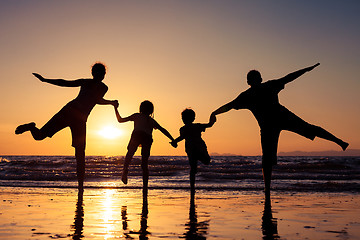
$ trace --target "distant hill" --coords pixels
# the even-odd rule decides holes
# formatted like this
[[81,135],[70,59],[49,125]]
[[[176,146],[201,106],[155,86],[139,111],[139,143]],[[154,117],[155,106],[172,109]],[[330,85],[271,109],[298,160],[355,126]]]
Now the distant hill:
[[280,152],[279,151],[278,156],[360,156],[360,149],[349,149],[345,151],[336,151],[332,150],[326,151],[311,151],[313,152],[301,151],[284,152]]
[[[284,152],[280,152],[279,151],[278,156],[360,156],[360,149],[349,149],[344,152],[345,151],[337,151],[333,150],[323,151],[314,151],[310,152],[306,151],[300,151]],[[224,153],[220,153],[214,152],[209,154],[212,156],[244,156],[240,154]]]

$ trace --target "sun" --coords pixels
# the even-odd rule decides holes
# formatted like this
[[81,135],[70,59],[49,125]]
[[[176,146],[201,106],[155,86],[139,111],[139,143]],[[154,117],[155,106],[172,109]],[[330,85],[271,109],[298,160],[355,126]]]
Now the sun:
[[123,131],[114,126],[108,125],[109,126],[104,126],[100,131],[99,129],[98,134],[104,138],[109,139],[114,139],[122,135],[123,133]]

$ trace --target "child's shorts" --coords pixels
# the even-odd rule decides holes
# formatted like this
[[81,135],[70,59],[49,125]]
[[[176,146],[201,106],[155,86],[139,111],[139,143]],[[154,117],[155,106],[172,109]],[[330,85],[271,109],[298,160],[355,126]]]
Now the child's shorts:
[[198,165],[197,164],[198,159],[200,161],[204,164],[207,165],[209,164],[211,159],[208,153],[207,148],[207,147],[204,141],[197,141],[199,142],[188,144],[186,144],[186,152],[188,156],[190,163],[191,167],[194,164]]
[[136,152],[137,148],[140,146],[142,147],[141,154],[143,156],[148,156],[150,155],[150,151],[153,140],[151,135],[142,131],[133,131],[132,135],[127,148],[129,152],[130,151]]

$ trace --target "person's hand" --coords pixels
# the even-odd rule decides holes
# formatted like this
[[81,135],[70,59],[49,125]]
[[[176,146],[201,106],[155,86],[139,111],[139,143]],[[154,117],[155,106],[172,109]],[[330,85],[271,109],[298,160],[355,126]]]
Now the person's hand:
[[175,148],[177,148],[178,145],[177,144],[175,141],[170,142],[170,144]]
[[36,73],[32,73],[33,75],[41,81],[44,82],[45,78],[44,80],[44,76],[43,78],[40,74]]
[[210,124],[214,124],[215,123],[217,119],[216,120],[216,116],[213,112],[210,116],[209,124],[210,122]]
[[119,106],[118,100],[114,100],[112,106],[113,104],[114,108],[118,108]]
[[320,63],[316,63],[316,64],[308,68],[308,71],[310,71],[314,69],[316,67],[320,65]]

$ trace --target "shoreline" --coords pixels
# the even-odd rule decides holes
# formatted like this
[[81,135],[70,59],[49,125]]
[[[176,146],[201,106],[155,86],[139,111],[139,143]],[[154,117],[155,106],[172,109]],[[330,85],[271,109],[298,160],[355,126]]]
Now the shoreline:
[[101,239],[124,239],[128,238],[155,239],[199,238],[204,239],[260,239],[264,237],[272,239],[358,239],[360,235],[360,193],[318,193],[296,193],[272,192],[271,205],[265,204],[262,191],[217,191],[197,190],[195,198],[195,204],[191,204],[189,190],[149,189],[148,197],[145,202],[140,189],[85,189],[83,195],[78,195],[77,189],[9,187],[0,187],[0,239],[47,239],[51,238],[60,239],[80,239],[84,238]]

